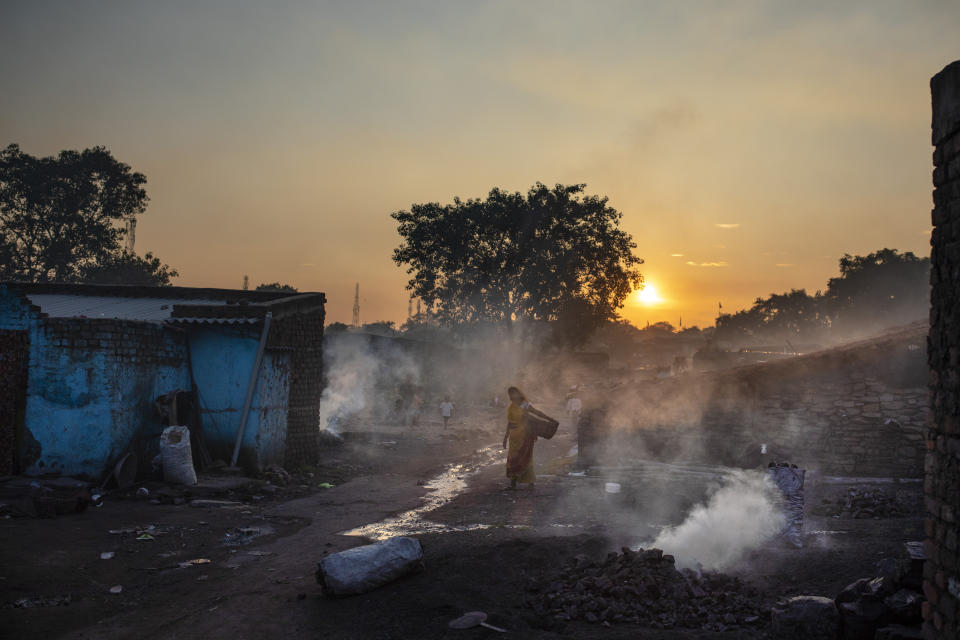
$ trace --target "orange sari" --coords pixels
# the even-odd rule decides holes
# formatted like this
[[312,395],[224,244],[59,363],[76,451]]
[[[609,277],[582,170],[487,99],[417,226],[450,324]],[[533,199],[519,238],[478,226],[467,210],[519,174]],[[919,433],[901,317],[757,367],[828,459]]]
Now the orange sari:
[[508,434],[508,448],[506,468],[506,475],[512,480],[523,483],[534,483],[536,478],[533,463],[533,450],[537,437],[527,432],[527,418],[526,413],[522,407],[511,403],[507,410],[507,417],[510,428]]

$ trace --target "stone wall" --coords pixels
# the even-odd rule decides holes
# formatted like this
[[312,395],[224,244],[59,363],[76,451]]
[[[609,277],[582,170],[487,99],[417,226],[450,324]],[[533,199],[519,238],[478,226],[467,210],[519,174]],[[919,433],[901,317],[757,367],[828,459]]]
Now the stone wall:
[[933,420],[927,440],[925,499],[927,513],[926,526],[926,550],[928,557],[924,572],[924,633],[927,638],[955,639],[960,635],[960,556],[958,552],[958,519],[960,515],[960,60],[948,66],[931,80],[933,120],[934,168],[933,174],[934,194],[931,283],[932,287],[929,344],[930,385]]
[[[588,463],[604,463],[609,453],[631,451],[636,455],[665,459],[755,466],[771,459],[787,460],[829,475],[869,477],[920,477],[923,473],[924,442],[927,419],[926,325],[915,325],[878,338],[794,358],[717,372],[685,375],[620,390],[599,402],[610,407],[599,421],[606,424],[599,434],[585,434],[582,452]],[[586,431],[597,430],[598,419],[592,416]],[[766,454],[760,454],[762,444],[766,444]]]

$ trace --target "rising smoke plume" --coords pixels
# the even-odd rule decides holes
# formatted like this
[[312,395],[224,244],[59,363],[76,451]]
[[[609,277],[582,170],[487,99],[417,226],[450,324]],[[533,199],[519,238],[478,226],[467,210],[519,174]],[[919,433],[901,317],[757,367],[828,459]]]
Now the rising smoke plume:
[[338,436],[344,422],[354,416],[363,413],[375,419],[387,418],[399,385],[417,385],[420,381],[420,368],[410,355],[388,342],[370,343],[361,336],[349,336],[324,342],[324,366],[326,381],[319,408],[319,428]]
[[678,565],[693,568],[699,563],[706,569],[721,570],[733,566],[749,551],[758,547],[781,531],[784,523],[784,517],[778,506],[778,491],[764,473],[753,471],[736,471],[729,474],[722,485],[711,495],[706,503],[695,506],[680,525],[663,529],[651,545],[676,555]]

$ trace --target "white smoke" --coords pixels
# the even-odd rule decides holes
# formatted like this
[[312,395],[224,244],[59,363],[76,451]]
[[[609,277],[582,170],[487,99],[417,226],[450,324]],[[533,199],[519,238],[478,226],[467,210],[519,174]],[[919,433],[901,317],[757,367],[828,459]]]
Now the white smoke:
[[721,570],[736,564],[748,551],[756,548],[781,531],[785,521],[784,515],[778,506],[779,495],[777,489],[764,473],[753,471],[737,471],[729,474],[722,485],[710,496],[706,504],[696,505],[680,525],[663,529],[651,545],[676,555],[678,566],[693,568],[699,563],[706,569]]
[[336,339],[325,342],[324,363],[326,386],[321,397],[319,409],[319,427],[338,436],[345,420],[359,413],[372,413],[378,417],[384,417],[396,395],[397,384],[419,384],[421,371],[413,359],[399,348],[386,343],[378,348],[361,339]]

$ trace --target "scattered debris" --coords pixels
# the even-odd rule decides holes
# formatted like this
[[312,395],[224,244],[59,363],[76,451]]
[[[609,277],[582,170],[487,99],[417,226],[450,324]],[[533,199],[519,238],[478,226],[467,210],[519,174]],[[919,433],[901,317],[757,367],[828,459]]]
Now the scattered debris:
[[112,594],[118,594],[122,593],[123,589],[124,588],[120,585],[115,585],[110,588],[109,591]]
[[212,561],[206,558],[198,558],[178,563],[179,568],[188,568],[192,566],[202,565],[206,564],[210,564]]
[[112,552],[102,552],[100,555],[100,559],[103,560],[108,560],[114,558],[115,554],[115,552],[110,551]]
[[138,463],[138,459],[136,455],[132,453],[125,453],[118,461],[115,465],[112,473],[112,477],[120,489],[127,489],[133,484],[137,475]]
[[190,507],[234,507],[243,506],[243,503],[237,501],[202,499],[195,499],[190,502]]
[[486,622],[487,614],[481,611],[473,611],[466,614],[449,622],[448,627],[455,629],[466,629],[478,626],[482,626],[489,629],[503,633],[507,633],[507,630],[493,625]]
[[674,557],[658,549],[634,550],[624,547],[620,553],[610,552],[604,561],[592,562],[582,555],[570,559],[565,570],[542,588],[534,586],[539,593],[528,603],[538,615],[551,615],[561,621],[580,620],[595,623],[633,623],[660,629],[693,628],[718,631],[759,625],[769,614],[769,609],[759,593],[737,579],[721,574],[676,569]]
[[890,623],[902,625],[919,625],[921,617],[922,594],[907,588],[895,577],[887,575],[873,578],[861,578],[848,585],[837,595],[835,602],[841,617],[845,638],[853,640],[861,638],[872,640],[881,626]]
[[317,484],[318,488],[328,489],[333,487],[336,486],[332,484],[327,482]]
[[779,604],[771,610],[771,624],[773,632],[777,638],[803,640],[832,640],[837,637],[840,620],[834,601],[825,597],[806,595],[789,598]]
[[883,488],[871,487],[850,487],[842,496],[831,498],[824,498],[821,503],[812,509],[812,513],[816,515],[859,519],[901,517],[907,515],[907,511],[896,498]]
[[281,467],[277,466],[271,466],[263,474],[266,479],[276,485],[282,487],[287,486],[291,481],[291,474]]
[[92,496],[89,490],[85,488],[73,488],[65,490],[59,490],[32,482],[31,487],[34,492],[32,499],[33,507],[38,518],[55,518],[60,515],[84,512],[92,501]]
[[7,605],[6,608],[33,608],[63,606],[69,606],[72,601],[72,595],[65,595],[61,596],[26,598],[19,599]]
[[909,627],[901,625],[889,625],[878,629],[873,640],[923,640],[924,636],[922,630],[918,627]]
[[274,527],[266,526],[260,527],[242,527],[229,529],[224,535],[223,544],[229,546],[247,545],[256,538],[275,533]]

